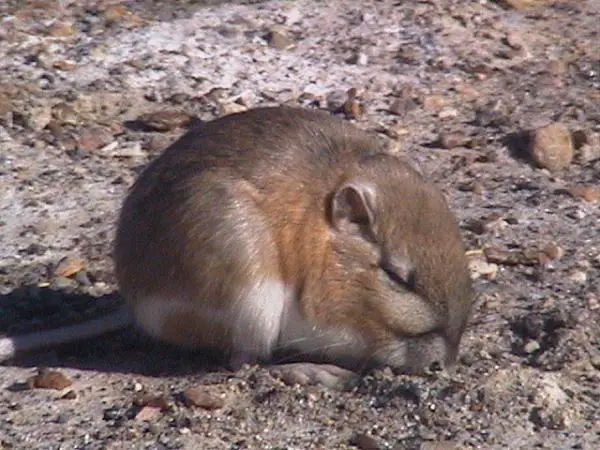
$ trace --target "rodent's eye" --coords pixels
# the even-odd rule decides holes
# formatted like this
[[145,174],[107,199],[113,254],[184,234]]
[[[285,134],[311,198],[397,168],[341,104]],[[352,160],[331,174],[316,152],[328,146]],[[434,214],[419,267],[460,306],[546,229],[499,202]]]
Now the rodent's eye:
[[380,267],[390,281],[397,285],[409,290],[414,290],[415,284],[415,274],[413,270],[409,271],[405,274],[401,274],[400,271],[393,267],[388,265],[381,265]]

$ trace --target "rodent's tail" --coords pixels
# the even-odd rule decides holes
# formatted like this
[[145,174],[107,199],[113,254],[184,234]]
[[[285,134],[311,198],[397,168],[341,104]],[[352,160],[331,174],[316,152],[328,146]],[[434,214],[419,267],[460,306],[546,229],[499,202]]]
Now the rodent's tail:
[[133,316],[127,307],[123,306],[118,309],[108,314],[95,319],[59,328],[40,331],[21,335],[0,337],[0,363],[14,357],[19,353],[33,351],[62,344],[70,343],[126,328],[133,323]]

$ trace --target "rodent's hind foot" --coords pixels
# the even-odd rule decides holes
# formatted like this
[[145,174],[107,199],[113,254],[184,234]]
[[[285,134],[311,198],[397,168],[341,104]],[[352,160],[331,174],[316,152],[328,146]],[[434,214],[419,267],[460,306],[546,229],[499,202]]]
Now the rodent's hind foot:
[[285,383],[289,385],[293,385],[297,384],[302,386],[313,385],[322,385],[332,389],[341,390],[346,390],[354,387],[360,377],[357,373],[331,364],[320,364],[304,362],[294,363],[271,366],[269,369],[272,375],[280,379]]

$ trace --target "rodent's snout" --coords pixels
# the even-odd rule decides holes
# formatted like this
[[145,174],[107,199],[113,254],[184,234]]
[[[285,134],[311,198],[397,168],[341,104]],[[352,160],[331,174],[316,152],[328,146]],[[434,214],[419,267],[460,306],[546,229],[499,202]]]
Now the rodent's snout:
[[457,354],[458,346],[450,343],[443,335],[436,332],[432,332],[421,336],[413,337],[399,337],[395,341],[388,344],[375,353],[375,356],[377,364],[391,367],[395,372],[402,373],[411,373],[415,374],[422,373],[428,370],[443,367],[450,367],[454,364]]

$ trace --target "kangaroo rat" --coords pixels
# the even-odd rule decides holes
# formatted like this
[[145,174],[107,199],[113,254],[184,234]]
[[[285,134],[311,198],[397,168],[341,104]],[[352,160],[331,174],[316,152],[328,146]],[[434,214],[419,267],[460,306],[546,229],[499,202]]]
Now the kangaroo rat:
[[440,191],[400,158],[385,153],[375,138],[342,120],[321,112],[291,108],[259,108],[217,119],[188,132],[145,169],[134,184],[122,207],[115,243],[115,263],[119,286],[137,323],[145,331],[158,339],[184,346],[218,349],[234,367],[243,362],[276,361],[279,354],[293,354],[305,361],[293,367],[308,378],[319,378],[319,372],[335,376],[339,366],[352,371],[383,364],[404,372],[419,372],[434,362],[453,363],[472,303],[471,282],[458,226]]

